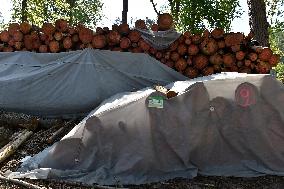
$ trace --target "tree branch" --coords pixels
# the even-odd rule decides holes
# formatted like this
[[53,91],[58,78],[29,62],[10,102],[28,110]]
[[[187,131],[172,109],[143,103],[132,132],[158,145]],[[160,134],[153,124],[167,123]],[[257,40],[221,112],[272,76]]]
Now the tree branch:
[[173,0],[168,0],[169,2],[170,7],[171,11],[172,14],[174,11],[174,4]]
[[16,151],[20,145],[26,141],[33,133],[34,132],[27,130],[25,130],[19,134],[15,140],[11,141],[6,145],[2,148],[0,150],[0,163],[1,163]]
[[0,174],[0,180],[9,182],[19,185],[32,189],[45,189],[45,187],[42,187],[32,184],[29,183],[21,180],[16,179],[8,178]]
[[154,10],[159,17],[160,13],[158,10],[157,12],[156,5],[153,0],[150,0],[151,4],[152,3]]

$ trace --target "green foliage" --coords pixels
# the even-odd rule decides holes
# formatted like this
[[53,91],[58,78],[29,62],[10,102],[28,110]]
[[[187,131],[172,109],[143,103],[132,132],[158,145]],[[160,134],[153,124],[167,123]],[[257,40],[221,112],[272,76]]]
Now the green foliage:
[[284,0],[266,0],[267,14],[270,25],[269,34],[271,48],[272,48],[274,52],[279,54],[282,56],[284,56]]
[[275,70],[277,74],[277,78],[280,80],[284,83],[284,63],[279,63],[281,64],[278,64],[276,68],[275,69]]
[[[35,25],[41,26],[45,22],[53,22],[57,19],[61,18],[69,20],[70,24],[82,23],[90,27],[94,27],[101,18],[103,13],[101,13],[103,4],[100,0],[54,0],[50,1],[32,0],[27,1],[27,5],[26,9],[24,13],[27,17],[28,21]],[[20,22],[22,18],[22,0],[12,0],[13,6],[13,10],[12,21],[16,22]]]
[[284,84],[284,33],[282,28],[281,30],[281,26],[273,26],[275,27],[271,27],[270,32],[270,46],[274,53],[280,54],[281,57],[280,62],[275,69],[277,73],[277,78],[281,80]]
[[218,27],[224,28],[228,32],[230,29],[231,23],[234,18],[238,17],[243,13],[239,9],[240,5],[239,4],[239,0],[217,0],[219,1],[213,0],[168,0],[171,11],[174,16],[176,27],[179,31],[184,31],[188,30],[194,33],[198,33],[202,31],[206,28],[207,29]]
[[270,46],[274,53],[280,54],[283,58],[284,54],[284,34],[283,30],[284,28],[282,29],[276,26],[272,27],[271,27],[269,32],[270,34]]
[[280,64],[278,64],[276,68],[275,67],[277,73],[277,77],[284,82],[284,0],[266,0],[267,10],[267,14],[270,25],[269,34],[270,46],[274,53],[280,54],[281,58]]
[[99,0],[77,0],[74,6],[70,9],[69,14],[70,15],[69,18],[72,18],[72,23],[83,23],[88,26],[95,26],[97,22],[101,20],[102,16],[101,12],[102,10],[103,3]]

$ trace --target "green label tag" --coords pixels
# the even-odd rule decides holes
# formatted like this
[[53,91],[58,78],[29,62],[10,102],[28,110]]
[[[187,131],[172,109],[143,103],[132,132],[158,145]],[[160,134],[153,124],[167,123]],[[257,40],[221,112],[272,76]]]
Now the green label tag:
[[159,96],[151,96],[153,97],[149,97],[149,100],[148,107],[155,108],[163,108],[163,101],[164,101],[163,97]]

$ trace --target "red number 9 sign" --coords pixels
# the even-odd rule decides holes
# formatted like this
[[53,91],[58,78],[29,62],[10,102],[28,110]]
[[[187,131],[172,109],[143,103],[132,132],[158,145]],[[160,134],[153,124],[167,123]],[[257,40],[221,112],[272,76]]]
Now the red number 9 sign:
[[235,102],[239,105],[243,107],[247,107],[257,103],[258,93],[258,92],[257,88],[253,85],[249,83],[243,83],[239,85],[235,91]]

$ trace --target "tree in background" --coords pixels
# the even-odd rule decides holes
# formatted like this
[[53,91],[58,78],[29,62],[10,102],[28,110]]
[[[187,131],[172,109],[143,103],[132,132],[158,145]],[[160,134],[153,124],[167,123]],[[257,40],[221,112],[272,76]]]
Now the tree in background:
[[[198,33],[206,29],[214,28],[218,27],[223,28],[227,31],[230,31],[231,23],[234,18],[239,17],[242,13],[238,8],[240,7],[239,0],[217,0],[219,1],[213,0],[168,0],[168,4],[172,15],[173,15],[176,27],[180,31],[184,31],[188,30],[194,33]],[[156,8],[154,0],[150,0],[152,3],[156,13],[159,13]]]
[[21,20],[22,22],[27,21],[27,14],[28,16],[27,10],[28,6],[27,8],[27,0],[22,0],[21,5]]
[[4,27],[4,19],[1,12],[0,13],[0,29],[2,30]]
[[276,52],[283,56],[284,56],[284,0],[266,0],[267,10],[267,15],[268,21],[270,25],[269,32],[269,40],[271,48]]
[[266,5],[265,0],[247,0],[247,2],[249,9],[249,22],[251,30],[251,32],[253,32],[255,36],[255,39],[259,42],[261,46],[269,46],[269,24],[267,20],[266,7]]
[[88,26],[95,26],[97,22],[101,20],[102,16],[102,8],[103,4],[101,0],[65,0],[68,2],[69,6],[67,6],[67,16],[69,19],[71,24],[82,23]]
[[270,25],[269,32],[269,40],[271,49],[276,53],[280,54],[282,57],[281,56],[281,61],[282,63],[277,65],[276,69],[277,73],[277,77],[284,83],[284,0],[266,0],[267,10],[267,15],[268,21]]
[[94,27],[99,20],[101,19],[102,15],[102,8],[103,4],[101,0],[54,0],[50,1],[32,0],[12,0],[13,8],[12,21],[17,22],[24,21],[28,21],[35,25],[41,26],[40,25],[45,22],[53,22],[57,19],[61,18],[69,20],[70,24],[82,23],[90,27]]
[[284,24],[284,19],[283,15],[284,11],[284,0],[249,0],[247,1],[249,8],[249,17],[251,30],[255,35],[255,39],[263,46],[268,46],[272,45],[272,48],[280,53],[283,52],[283,40],[281,40],[283,36]]

